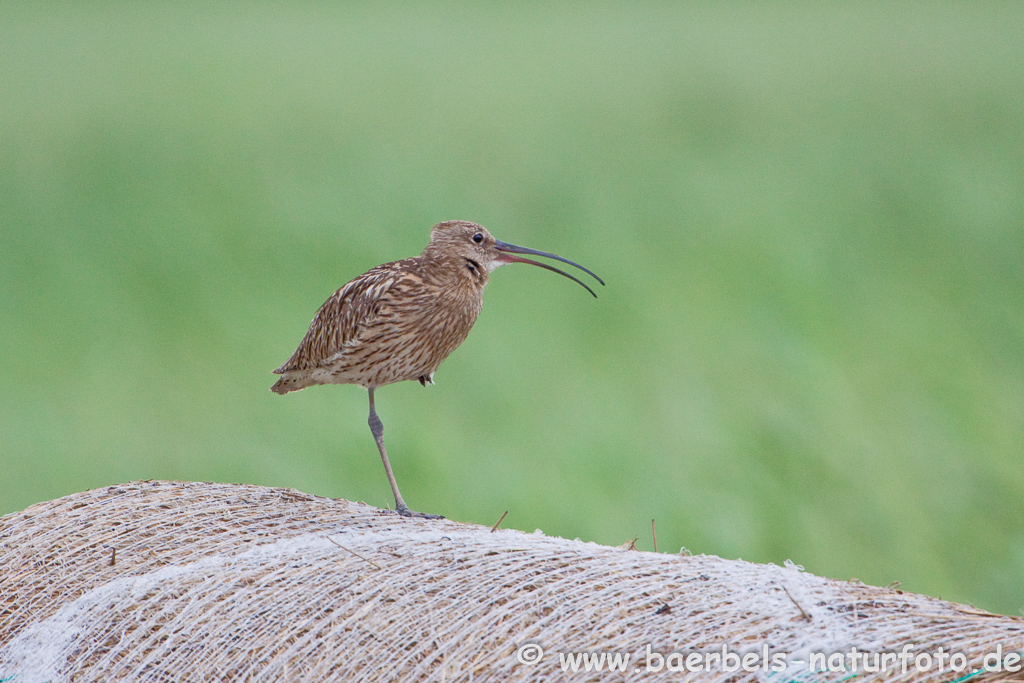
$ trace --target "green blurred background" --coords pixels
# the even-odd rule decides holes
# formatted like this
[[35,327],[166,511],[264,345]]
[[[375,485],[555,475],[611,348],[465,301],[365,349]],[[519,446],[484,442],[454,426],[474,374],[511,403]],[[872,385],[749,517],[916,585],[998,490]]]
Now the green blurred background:
[[651,550],[650,520],[656,518],[659,548],[778,563],[790,558],[815,573],[908,589],[1016,615],[1024,603],[1024,3],[696,3],[252,4],[7,4],[0,30],[0,514],[91,487],[144,478],[228,481],[287,487],[384,506],[393,504],[366,422],[366,393],[357,387],[318,387],[281,398],[269,392],[273,370],[292,353],[321,301],[346,281],[375,264],[420,253],[433,223],[455,218],[479,221],[501,239],[573,257],[607,279],[597,300],[558,276],[522,265],[496,271],[473,334],[437,373],[437,386],[394,385],[377,392],[393,464],[412,507],[490,525],[508,508],[505,526],[616,545],[640,535],[640,548]]

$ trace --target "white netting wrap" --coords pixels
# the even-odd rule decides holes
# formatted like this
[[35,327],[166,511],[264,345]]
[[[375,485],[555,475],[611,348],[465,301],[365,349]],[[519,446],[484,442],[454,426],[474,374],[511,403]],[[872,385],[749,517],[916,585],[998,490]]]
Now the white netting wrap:
[[[878,673],[860,671],[857,679],[952,681],[965,678],[999,647],[1003,656],[1024,650],[1024,621],[910,593],[820,578],[794,567],[649,553],[445,521],[408,520],[366,505],[314,497],[291,490],[204,483],[138,482],[95,490],[44,503],[0,519],[0,682],[25,683],[72,681],[657,681],[701,680],[842,681],[850,672],[809,672],[810,657],[857,651],[878,654],[910,653]],[[939,651],[962,654],[970,668],[958,672],[936,662]],[[594,670],[600,654],[630,655],[627,666],[609,674],[610,659]],[[682,671],[687,654],[702,657],[712,671]],[[1023,674],[981,672],[969,680],[1024,680]],[[757,655],[756,670],[728,669],[744,654]],[[769,655],[784,654],[783,664],[762,665],[766,647]],[[914,657],[928,653],[932,665],[919,671]],[[724,649],[737,659],[708,656]]]

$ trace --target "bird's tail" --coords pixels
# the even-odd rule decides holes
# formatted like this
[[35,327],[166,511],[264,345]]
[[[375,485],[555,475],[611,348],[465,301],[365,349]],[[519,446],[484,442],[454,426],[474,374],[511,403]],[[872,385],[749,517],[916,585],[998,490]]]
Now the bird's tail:
[[314,383],[305,378],[301,378],[285,374],[271,387],[271,391],[283,395],[287,393],[305,388]]

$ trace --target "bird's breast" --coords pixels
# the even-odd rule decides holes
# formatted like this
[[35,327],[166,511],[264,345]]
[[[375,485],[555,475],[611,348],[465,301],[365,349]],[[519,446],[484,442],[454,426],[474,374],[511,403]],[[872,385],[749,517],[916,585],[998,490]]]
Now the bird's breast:
[[406,291],[403,287],[393,288],[389,293],[388,301],[382,308],[380,314],[361,337],[358,347],[344,353],[345,373],[359,378],[355,382],[370,386],[379,386],[399,381],[414,380],[422,376],[431,376],[439,366],[466,338],[482,308],[482,297],[445,288],[415,286]]
[[425,315],[421,320],[422,332],[443,353],[442,360],[465,339],[482,309],[482,295],[472,292],[448,291],[440,290],[431,300]]

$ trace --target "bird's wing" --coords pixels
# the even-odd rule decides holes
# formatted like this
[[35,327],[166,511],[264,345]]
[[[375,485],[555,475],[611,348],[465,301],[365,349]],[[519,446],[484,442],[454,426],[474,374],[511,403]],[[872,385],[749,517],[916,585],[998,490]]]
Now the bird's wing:
[[351,346],[358,344],[362,333],[391,306],[392,290],[407,291],[409,287],[421,282],[418,277],[410,272],[403,261],[379,265],[349,282],[334,293],[320,308],[311,323],[308,332],[291,358],[274,372],[278,374],[321,366]]

